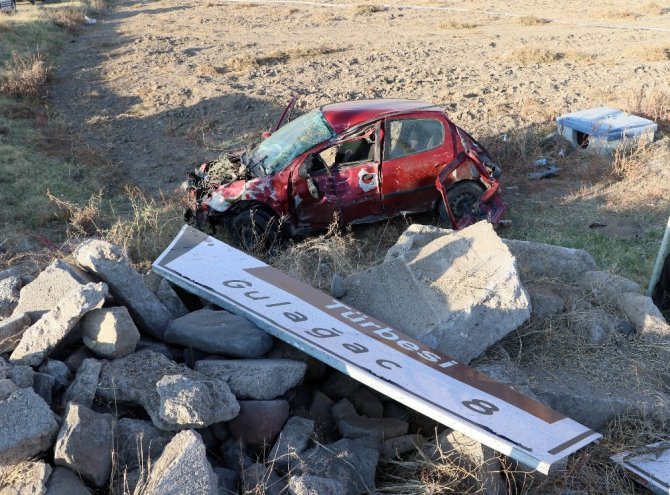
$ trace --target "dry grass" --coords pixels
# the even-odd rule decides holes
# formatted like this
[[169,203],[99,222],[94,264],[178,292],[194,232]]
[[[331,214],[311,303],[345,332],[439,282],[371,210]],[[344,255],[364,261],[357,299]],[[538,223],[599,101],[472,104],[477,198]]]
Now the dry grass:
[[67,7],[60,9],[56,9],[49,12],[49,17],[55,25],[65,28],[74,33],[78,33],[80,26],[84,23],[85,13],[82,8],[74,7]]
[[643,142],[637,145],[631,146],[623,145],[617,148],[612,155],[611,168],[611,173],[618,179],[632,182],[641,180],[646,176],[655,153],[655,148],[648,143]]
[[662,7],[662,6],[655,2],[649,2],[643,6],[640,10],[641,13],[648,15],[653,15],[658,16],[666,14],[670,9]]
[[376,13],[385,11],[387,8],[381,5],[369,4],[365,4],[356,6],[354,11],[355,15],[370,15]]
[[286,50],[277,50],[261,55],[246,54],[232,57],[226,61],[226,66],[230,71],[241,72],[248,71],[261,66],[274,65],[286,63],[292,60],[301,60],[308,59],[341,51],[340,49],[327,46],[319,46],[310,48],[298,47]]
[[480,24],[473,23],[469,22],[450,21],[444,22],[439,24],[439,28],[444,29],[473,29],[480,26]]
[[666,62],[670,60],[670,46],[647,45],[645,46],[633,48],[627,51],[626,52],[627,57],[637,61],[658,62]]
[[631,113],[644,116],[654,121],[662,127],[670,125],[670,91],[664,90],[659,90],[653,86],[649,88],[645,87],[636,88],[630,91],[622,97],[621,102],[622,108]]
[[638,18],[639,14],[630,10],[622,10],[616,9],[614,10],[604,10],[606,11],[599,10],[594,13],[598,16],[610,19],[633,19]]
[[573,51],[561,52],[542,47],[520,47],[509,53],[507,57],[508,61],[517,63],[523,66],[539,64],[544,64],[551,63],[563,60],[576,61],[583,61],[592,60],[593,56],[579,51]]
[[34,98],[40,95],[42,88],[50,76],[51,70],[39,52],[28,55],[22,55],[13,50],[11,60],[7,63],[0,79],[0,91],[10,95],[29,98]]
[[551,22],[551,20],[530,15],[532,16],[526,16],[520,17],[516,19],[516,23],[525,26],[543,25]]

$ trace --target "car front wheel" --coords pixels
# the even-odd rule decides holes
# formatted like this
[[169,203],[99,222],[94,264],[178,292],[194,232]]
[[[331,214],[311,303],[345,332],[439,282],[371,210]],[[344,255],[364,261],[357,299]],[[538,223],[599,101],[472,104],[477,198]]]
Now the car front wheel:
[[253,208],[249,208],[242,211],[233,217],[231,224],[233,237],[237,244],[246,251],[251,252],[258,252],[271,249],[277,246],[280,240],[279,223],[277,217],[261,209]]
[[[455,218],[457,223],[467,216],[476,218],[478,214],[479,204],[479,200],[486,189],[480,184],[469,180],[458,182],[447,190],[447,197],[449,202],[449,206]],[[446,222],[451,222],[447,210],[443,201],[440,201],[438,209],[439,214],[442,220]]]

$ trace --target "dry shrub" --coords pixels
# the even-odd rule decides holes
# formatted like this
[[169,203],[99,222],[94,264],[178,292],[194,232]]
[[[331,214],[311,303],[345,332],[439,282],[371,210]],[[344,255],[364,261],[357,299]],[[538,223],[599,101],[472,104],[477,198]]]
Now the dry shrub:
[[632,146],[625,143],[614,150],[612,157],[611,168],[611,172],[616,178],[627,181],[637,181],[641,179],[646,175],[653,157],[654,149],[649,143],[643,142]]
[[39,52],[32,55],[22,55],[13,49],[11,59],[7,62],[0,80],[0,91],[11,95],[25,97],[37,97],[40,93],[43,86],[49,78],[52,69],[46,63]]
[[368,15],[376,13],[385,11],[387,7],[380,5],[366,4],[356,6],[355,11],[354,10],[355,15]]
[[649,2],[643,6],[640,10],[643,13],[647,15],[663,15],[668,12],[669,9],[662,7],[658,3],[654,2]]
[[400,218],[381,223],[359,227],[355,230],[349,227],[343,232],[338,226],[337,220],[333,222],[326,233],[291,245],[280,252],[269,261],[272,265],[300,280],[322,290],[328,290],[334,274],[345,276],[361,271],[382,261],[387,251],[396,241],[409,224],[405,219]]
[[612,10],[602,11],[598,10],[597,13],[599,16],[614,19],[634,19],[639,15],[634,12],[629,10]]
[[659,90],[653,86],[649,88],[642,87],[631,91],[623,98],[622,105],[625,110],[632,113],[644,116],[662,125],[666,125],[670,124],[670,91],[666,90]]
[[539,25],[546,24],[552,22],[548,19],[542,18],[535,16],[525,16],[517,18],[516,22],[521,25],[528,26]]
[[197,74],[203,76],[214,77],[221,74],[225,73],[225,69],[221,67],[214,66],[210,64],[206,64],[197,66]]
[[69,237],[86,237],[98,235],[102,232],[104,219],[103,220],[102,205],[103,196],[101,191],[91,196],[86,204],[81,205],[56,197],[47,190],[47,196],[51,202],[53,202],[58,209],[58,218],[67,223]]
[[666,46],[648,45],[649,46],[638,47],[627,51],[628,56],[638,61],[659,62],[667,62],[670,58],[670,47]]
[[512,62],[516,62],[522,65],[526,65],[541,64],[555,62],[563,58],[563,54],[549,49],[536,47],[523,47],[514,50],[508,55],[507,59]]
[[473,23],[467,22],[451,21],[444,22],[439,25],[440,29],[472,29],[480,26],[480,24]]
[[107,9],[107,2],[104,0],[88,0],[88,11],[93,14],[97,14],[104,13]]
[[54,10],[48,14],[54,25],[65,28],[74,33],[78,32],[79,27],[84,23],[85,17],[84,11],[82,9],[73,7],[67,7]]
[[129,215],[117,215],[111,226],[102,233],[104,238],[108,241],[123,247],[134,261],[142,266],[148,266],[165,248],[177,234],[183,225],[183,205],[178,201],[162,196],[158,199],[150,197],[137,188],[128,186],[125,190],[125,198],[128,202],[131,210]]

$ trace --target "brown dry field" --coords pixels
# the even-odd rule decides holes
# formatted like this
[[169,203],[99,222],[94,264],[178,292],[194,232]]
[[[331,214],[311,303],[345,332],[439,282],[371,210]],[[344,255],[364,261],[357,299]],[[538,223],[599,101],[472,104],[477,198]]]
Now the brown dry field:
[[[260,132],[269,128],[292,95],[297,95],[300,112],[332,101],[386,97],[413,98],[443,104],[453,120],[485,143],[504,166],[503,186],[514,225],[507,235],[581,247],[607,251],[607,239],[596,238],[587,226],[593,222],[612,224],[609,235],[634,245],[641,237],[652,243],[660,237],[670,206],[670,194],[667,190],[669,141],[665,136],[639,159],[622,164],[632,169],[616,175],[609,160],[597,160],[578,152],[557,159],[563,170],[558,178],[530,182],[525,175],[542,152],[536,142],[553,129],[553,119],[562,113],[608,104],[656,117],[667,131],[670,103],[670,2],[587,1],[427,1],[358,4],[342,0],[322,4],[294,2],[257,3],[215,0],[162,0],[150,2],[121,2],[69,44],[61,58],[52,94],[55,108],[72,127],[72,132],[113,160],[120,180],[138,184],[151,194],[174,191],[188,170],[227,149],[258,140]],[[642,282],[651,271],[650,253],[634,254],[644,259],[615,261],[605,268],[624,272]],[[641,261],[640,270],[629,267]]]

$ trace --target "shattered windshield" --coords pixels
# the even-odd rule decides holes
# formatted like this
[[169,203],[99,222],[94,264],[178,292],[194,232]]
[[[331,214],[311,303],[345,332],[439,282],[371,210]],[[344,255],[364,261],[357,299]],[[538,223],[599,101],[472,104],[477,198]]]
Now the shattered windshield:
[[272,174],[285,168],[292,160],[312,147],[328,139],[332,138],[335,134],[320,110],[314,110],[284,125],[268,138],[261,142],[251,153],[250,160],[252,164],[261,166],[267,174]]

